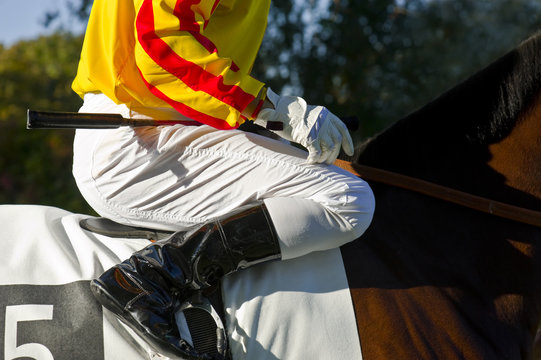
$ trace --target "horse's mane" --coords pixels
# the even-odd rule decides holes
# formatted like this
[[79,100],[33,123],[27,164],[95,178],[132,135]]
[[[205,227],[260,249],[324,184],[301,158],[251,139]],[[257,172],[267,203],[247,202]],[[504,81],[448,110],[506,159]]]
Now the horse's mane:
[[397,122],[386,131],[393,131],[395,127],[401,127],[408,123],[419,121],[435,121],[434,117],[450,121],[449,127],[459,126],[462,130],[467,130],[466,135],[471,141],[480,142],[495,141],[508,134],[514,123],[533,101],[541,88],[541,31],[522,43],[517,47],[485,68],[443,94],[423,107]]
[[[423,107],[395,123],[390,127],[365,143],[358,149],[358,162],[370,165],[376,165],[400,171],[404,162],[409,163],[412,158],[420,159],[417,163],[422,167],[432,166],[438,161],[427,150],[453,146],[464,152],[468,146],[482,146],[498,141],[507,135],[521,116],[534,102],[541,88],[541,31],[485,68],[449,90]],[[406,153],[398,154],[394,151],[388,154],[386,149],[390,146],[395,149],[405,149]]]
[[521,44],[513,51],[506,55],[503,59],[509,63],[509,69],[507,74],[504,73],[501,81],[499,99],[492,114],[492,121],[490,121],[487,131],[478,133],[477,138],[482,139],[485,137],[498,139],[507,134],[513,124],[525,111],[529,110],[538,95],[541,88],[541,31]]

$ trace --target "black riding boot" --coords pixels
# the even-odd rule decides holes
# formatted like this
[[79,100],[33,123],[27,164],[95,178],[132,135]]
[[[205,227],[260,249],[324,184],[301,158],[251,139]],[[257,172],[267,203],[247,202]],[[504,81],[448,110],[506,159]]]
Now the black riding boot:
[[191,296],[195,290],[206,288],[216,284],[222,277],[239,269],[244,268],[263,262],[280,258],[280,250],[275,230],[265,206],[261,205],[223,219],[208,223],[194,231],[174,233],[170,238],[156,242],[135,253],[127,260],[109,269],[97,279],[91,282],[91,288],[95,296],[102,305],[117,315],[147,341],[165,355],[191,359],[213,358],[198,353],[188,343],[181,339],[176,325],[175,314],[181,302]]

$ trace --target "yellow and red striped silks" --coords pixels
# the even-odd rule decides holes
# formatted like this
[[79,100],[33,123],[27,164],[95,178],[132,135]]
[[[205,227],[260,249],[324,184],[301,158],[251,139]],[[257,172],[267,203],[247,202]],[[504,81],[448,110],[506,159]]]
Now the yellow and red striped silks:
[[74,90],[82,96],[87,92],[102,92],[118,103],[125,103],[130,107],[139,109],[143,107],[172,107],[184,115],[217,128],[225,129],[237,127],[243,120],[241,113],[261,91],[263,84],[249,75],[265,31],[270,0],[118,0],[114,2],[103,0],[95,0],[89,22],[77,75],[73,84]]

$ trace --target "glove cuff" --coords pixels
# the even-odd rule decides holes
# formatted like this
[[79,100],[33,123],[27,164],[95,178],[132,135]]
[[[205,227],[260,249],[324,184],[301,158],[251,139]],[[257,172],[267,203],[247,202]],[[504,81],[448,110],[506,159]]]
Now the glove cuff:
[[276,108],[280,99],[280,96],[273,91],[272,90],[269,86],[266,91],[266,96],[270,103],[271,102],[273,104],[274,108]]

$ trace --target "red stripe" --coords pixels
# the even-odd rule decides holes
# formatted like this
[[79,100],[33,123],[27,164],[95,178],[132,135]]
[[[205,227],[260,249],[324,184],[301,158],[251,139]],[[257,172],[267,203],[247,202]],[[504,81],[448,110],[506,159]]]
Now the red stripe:
[[179,30],[200,32],[200,28],[199,24],[195,21],[195,15],[191,9],[191,6],[201,2],[201,0],[179,0],[176,4],[173,13],[180,21],[180,28]]
[[211,126],[217,129],[224,130],[236,129],[239,125],[233,127],[228,124],[225,120],[208,115],[200,112],[180,102],[171,99],[153,85],[147,82],[141,73],[141,77],[149,90],[150,90],[152,94],[165,101],[176,110],[185,116],[191,118],[200,122]]
[[[241,111],[256,97],[245,92],[239,87],[235,85],[228,85],[224,84],[223,77],[214,75],[206,71],[192,62],[182,58],[171,49],[166,42],[161,39],[156,35],[155,30],[154,17],[152,5],[152,0],[144,0],[136,20],[136,26],[138,34],[138,39],[145,52],[159,65],[165,70],[178,78],[195,91],[202,91],[210,95],[240,111]],[[185,14],[186,9],[190,6],[198,2],[198,0],[179,0],[174,11],[179,18],[183,29],[190,28],[194,29],[195,16],[191,10]],[[193,118],[208,123],[200,118]],[[187,116],[193,117],[183,112],[181,112]],[[197,115],[201,113],[196,111]],[[182,16],[178,13],[181,12]]]
[[212,8],[211,13],[212,14],[214,12],[220,1],[221,0],[215,0],[215,2]]
[[251,115],[251,118],[254,119],[257,117],[263,105],[264,101],[265,100],[260,100],[254,111]]
[[214,43],[209,39],[197,31],[189,31],[190,34],[210,53],[217,53],[217,49]]

